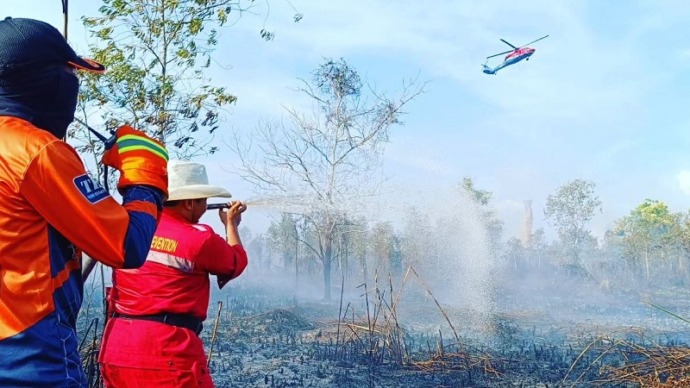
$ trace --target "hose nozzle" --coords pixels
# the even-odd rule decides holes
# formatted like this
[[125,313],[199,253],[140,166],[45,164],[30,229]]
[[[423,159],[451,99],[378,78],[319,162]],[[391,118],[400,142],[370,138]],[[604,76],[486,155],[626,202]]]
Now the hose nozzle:
[[112,137],[107,138],[97,131],[85,123],[85,122],[78,118],[75,118],[75,120],[87,128],[91,132],[100,140],[104,143],[105,149],[106,150],[110,149],[115,143],[117,139],[114,131],[110,131]]
[[209,204],[207,205],[207,209],[226,209],[230,208],[230,205],[227,203],[218,203],[214,204]]

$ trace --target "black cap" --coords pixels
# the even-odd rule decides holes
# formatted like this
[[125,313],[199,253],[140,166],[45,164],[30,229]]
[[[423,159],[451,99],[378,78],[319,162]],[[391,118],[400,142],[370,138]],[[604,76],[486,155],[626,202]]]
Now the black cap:
[[48,64],[66,64],[78,69],[99,73],[105,72],[105,66],[90,59],[79,57],[69,45],[60,32],[50,24],[33,19],[8,17],[0,22],[0,77],[16,70],[26,70],[34,66],[40,66]]

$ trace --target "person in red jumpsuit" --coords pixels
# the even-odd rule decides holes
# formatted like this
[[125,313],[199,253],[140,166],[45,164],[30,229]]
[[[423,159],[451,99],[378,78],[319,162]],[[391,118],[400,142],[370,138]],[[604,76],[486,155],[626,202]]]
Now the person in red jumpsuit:
[[138,268],[145,261],[167,193],[167,151],[160,143],[126,125],[118,129],[115,143],[103,156],[104,163],[120,170],[119,190],[123,199],[123,206],[116,202],[109,193],[88,175],[76,151],[62,139],[74,117],[79,87],[78,70],[100,73],[106,71],[101,64],[77,56],[57,29],[46,23],[34,19],[6,18],[0,24],[0,387],[86,387],[87,383],[78,351],[76,319],[83,300],[82,252],[106,265],[117,268]]
[[120,269],[113,272],[113,285],[109,297],[112,314],[106,325],[99,360],[105,387],[213,387],[202,342],[199,336],[208,310],[210,294],[210,275],[216,275],[219,288],[245,271],[248,260],[237,230],[246,205],[238,201],[229,204],[227,211],[220,209],[219,214],[226,236],[221,238],[210,226],[198,222],[207,209],[207,198],[232,196],[225,189],[209,184],[204,165],[192,162],[170,161],[168,168],[169,182],[169,195],[145,264],[137,269]]

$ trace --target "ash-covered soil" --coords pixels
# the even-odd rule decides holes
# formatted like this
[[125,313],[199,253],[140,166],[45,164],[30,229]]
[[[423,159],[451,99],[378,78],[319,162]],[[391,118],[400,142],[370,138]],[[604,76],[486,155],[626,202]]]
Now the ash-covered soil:
[[[394,308],[382,298],[369,300],[369,310],[353,301],[335,300],[328,302],[303,298],[297,300],[284,293],[277,296],[261,288],[240,286],[216,295],[216,304],[211,306],[202,337],[208,350],[212,343],[211,368],[215,383],[220,387],[569,387],[635,387],[643,385],[614,372],[620,367],[645,360],[645,349],[666,348],[686,349],[682,329],[689,324],[670,317],[668,331],[643,326],[644,317],[624,306],[588,306],[582,301],[545,300],[547,310],[519,308],[515,303],[488,319],[474,319],[479,313],[466,309],[437,306],[431,299],[401,303]],[[212,341],[219,299],[223,303],[215,337]],[[574,319],[581,309],[600,319]],[[557,315],[564,311],[572,312],[572,321]],[[652,324],[662,318],[651,318]]]

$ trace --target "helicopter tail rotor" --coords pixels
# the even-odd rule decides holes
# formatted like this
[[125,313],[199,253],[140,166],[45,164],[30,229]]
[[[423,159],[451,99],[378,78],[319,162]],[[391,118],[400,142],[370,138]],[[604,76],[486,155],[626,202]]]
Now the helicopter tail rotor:
[[482,64],[483,69],[483,73],[488,74],[494,74],[496,73],[495,70],[485,64]]

